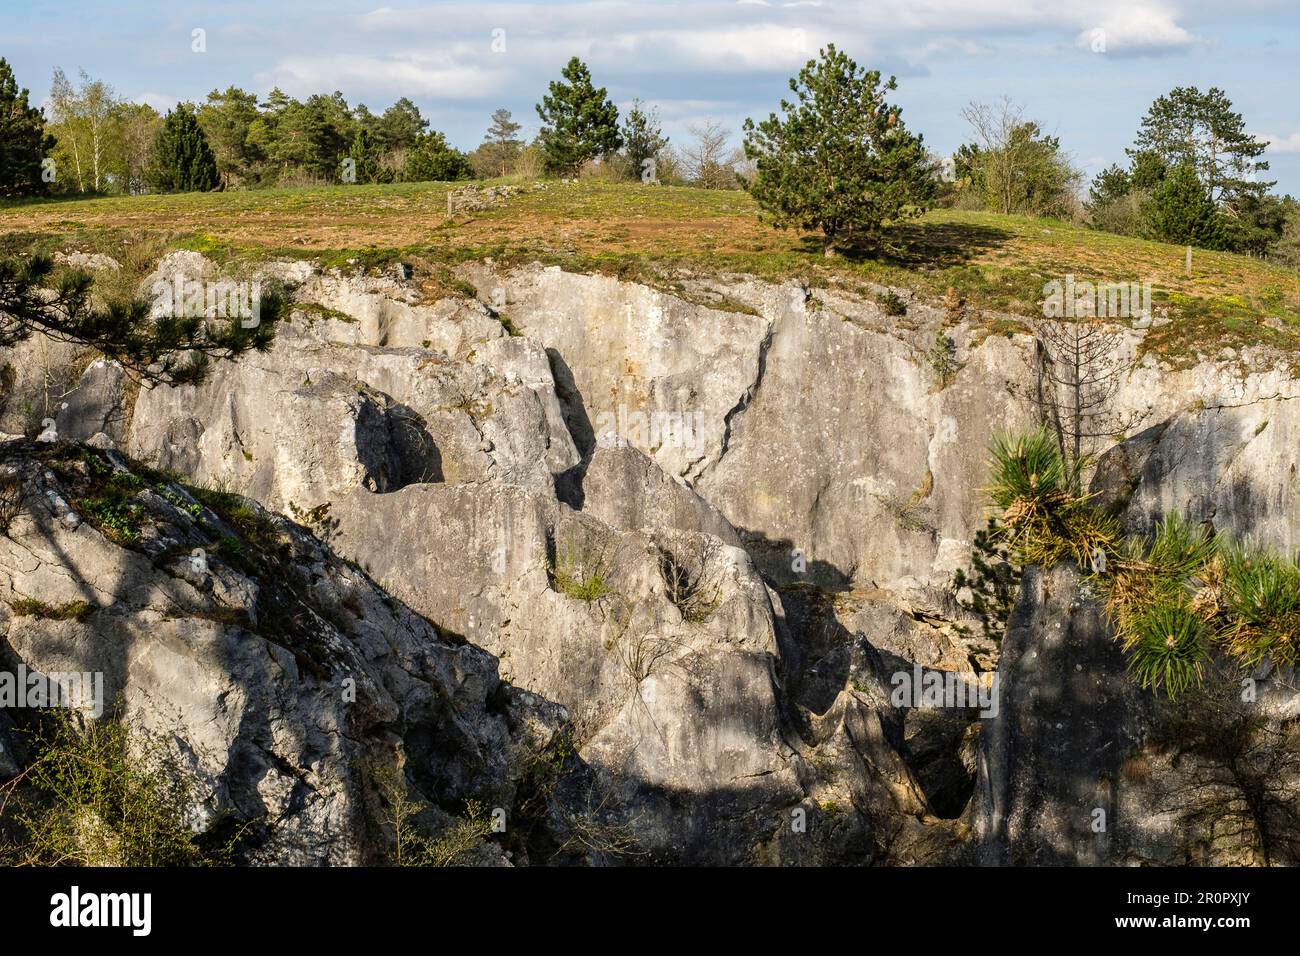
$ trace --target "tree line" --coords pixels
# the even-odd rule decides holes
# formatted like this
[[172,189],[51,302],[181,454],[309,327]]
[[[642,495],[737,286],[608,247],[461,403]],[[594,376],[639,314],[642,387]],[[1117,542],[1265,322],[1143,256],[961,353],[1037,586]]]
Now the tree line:
[[76,83],[55,69],[47,114],[31,105],[28,90],[19,88],[7,62],[0,58],[0,147],[6,160],[0,179],[0,196],[59,194],[127,194],[343,183],[378,183],[542,175],[575,176],[594,164],[608,177],[735,188],[739,150],[727,147],[731,132],[713,122],[699,125],[697,139],[678,153],[670,149],[656,111],[636,101],[622,118],[603,88],[595,88],[586,65],[574,57],[536,108],[543,128],[530,143],[520,137],[521,126],[505,108],[494,111],[480,147],[468,153],[453,148],[405,96],[378,114],[362,103],[352,107],[340,91],[297,99],[276,88],[263,98],[235,86],[213,91],[201,103],[182,103],[162,116],[150,106],[125,101],[106,83],[81,73]]
[[541,131],[528,143],[509,110],[496,109],[479,147],[468,154],[453,148],[406,97],[377,114],[337,92],[296,99],[275,88],[263,99],[237,87],[212,91],[201,104],[181,103],[163,117],[147,105],[125,102],[106,84],[82,74],[77,85],[55,70],[48,116],[32,106],[4,60],[0,59],[0,197],[49,193],[136,193],[338,183],[387,183],[506,176],[579,176],[750,190],[774,223],[822,231],[828,251],[869,238],[886,222],[909,217],[935,204],[1069,219],[1101,230],[1300,263],[1300,203],[1271,191],[1264,142],[1246,132],[1245,121],[1222,90],[1178,87],[1155,101],[1141,120],[1125,162],[1101,171],[1083,197],[1083,179],[1056,137],[1009,99],[962,110],[972,135],[951,157],[935,156],[903,124],[899,108],[887,101],[897,82],[861,68],[832,44],[789,82],[795,98],[763,122],[745,121],[741,146],[732,146],[732,132],[713,120],[689,127],[689,141],[671,146],[655,109],[636,100],[623,116],[581,60],[572,57],[536,106]]
[[1040,123],[1024,116],[1023,108],[1006,99],[996,104],[972,104],[963,112],[973,132],[972,142],[960,147],[950,162],[941,200],[955,206],[1072,219],[1102,230],[1119,234],[1278,259],[1292,265],[1300,264],[1300,202],[1271,192],[1276,183],[1265,178],[1270,164],[1261,158],[1268,144],[1247,132],[1245,122],[1224,91],[1213,87],[1206,91],[1180,86],[1156,99],[1141,120],[1124,164],[1113,164],[1093,178],[1085,198],[1080,196],[1083,177],[1061,148],[1059,139],[1045,132]]

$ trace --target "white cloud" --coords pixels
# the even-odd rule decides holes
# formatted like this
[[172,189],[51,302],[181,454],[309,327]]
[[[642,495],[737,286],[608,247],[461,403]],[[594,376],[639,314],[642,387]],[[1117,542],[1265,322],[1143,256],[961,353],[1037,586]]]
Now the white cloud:
[[1174,12],[1161,6],[1137,4],[1118,9],[1103,18],[1094,26],[1085,29],[1075,38],[1078,46],[1099,53],[1113,53],[1122,55],[1169,52],[1187,48],[1199,42],[1198,38],[1177,23]]
[[990,52],[993,40],[1010,37],[1039,44],[1046,53],[1074,39],[1087,49],[1095,29],[1106,31],[1107,51],[1121,55],[1182,50],[1200,41],[1181,22],[1183,0],[863,0],[824,5],[820,0],[705,0],[701,2],[649,3],[621,0],[593,3],[569,1],[550,4],[503,3],[489,6],[458,2],[430,6],[380,7],[351,20],[357,29],[350,42],[367,36],[428,37],[430,49],[451,42],[467,42],[486,49],[493,28],[506,30],[512,69],[558,55],[556,46],[571,52],[587,50],[598,60],[601,54],[642,56],[657,69],[681,66],[711,69],[720,62],[754,68],[784,68],[792,63],[789,36],[800,29],[809,39],[804,59],[829,39],[855,52],[901,43],[941,56],[954,49]]
[[818,34],[802,26],[783,26],[772,23],[732,28],[709,28],[694,30],[665,31],[650,38],[651,45],[661,44],[682,55],[685,60],[720,71],[735,70],[748,71],[799,66],[815,55],[824,41]]
[[1268,152],[1275,154],[1285,154],[1300,153],[1300,129],[1286,136],[1263,135],[1262,138],[1268,142]]
[[458,61],[454,56],[407,53],[383,57],[358,54],[336,54],[321,56],[292,56],[281,59],[262,79],[295,95],[333,90],[360,90],[368,92],[435,97],[441,99],[474,99],[497,91],[501,84],[501,74],[485,68],[479,63]]
[[[245,54],[265,57],[255,79],[269,87],[274,84],[295,95],[340,89],[353,99],[406,95],[451,103],[475,101],[536,87],[575,54],[590,64],[598,83],[613,85],[615,96],[626,97],[636,86],[617,88],[619,75],[653,74],[660,77],[717,77],[730,88],[745,74],[790,74],[832,41],[865,66],[878,65],[882,53],[905,58],[923,73],[927,64],[956,56],[995,59],[1014,47],[1017,56],[1039,53],[1059,57],[1064,43],[1091,43],[1093,29],[1106,30],[1107,51],[1119,55],[1180,50],[1200,41],[1184,25],[1180,4],[1197,0],[866,0],[829,4],[814,0],[710,0],[649,3],[627,0],[535,4],[522,2],[419,4],[391,0],[366,12],[323,17],[302,34],[246,37]],[[505,29],[505,52],[493,53],[493,30]]]

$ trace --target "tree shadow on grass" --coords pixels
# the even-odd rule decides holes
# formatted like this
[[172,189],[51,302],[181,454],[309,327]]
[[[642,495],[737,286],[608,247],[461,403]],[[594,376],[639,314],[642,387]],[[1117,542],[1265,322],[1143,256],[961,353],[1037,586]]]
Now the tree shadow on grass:
[[[1003,229],[971,223],[938,223],[912,222],[889,227],[879,238],[838,243],[836,248],[839,257],[853,263],[868,261],[909,269],[937,269],[967,264],[987,252],[998,248],[1015,237],[1014,233]],[[803,249],[811,254],[821,254],[823,250],[822,236],[813,234],[802,238]]]

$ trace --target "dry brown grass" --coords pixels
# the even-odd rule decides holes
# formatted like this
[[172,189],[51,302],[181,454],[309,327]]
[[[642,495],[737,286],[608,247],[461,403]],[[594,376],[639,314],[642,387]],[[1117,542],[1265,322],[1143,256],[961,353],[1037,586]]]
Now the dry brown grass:
[[655,278],[684,265],[700,271],[743,272],[774,279],[795,277],[814,285],[836,282],[853,289],[869,282],[910,287],[937,305],[964,300],[966,307],[1037,315],[1045,282],[1066,276],[1110,282],[1151,281],[1157,308],[1174,320],[1148,333],[1146,348],[1175,363],[1188,360],[1197,349],[1209,355],[1228,345],[1265,344],[1286,352],[1300,351],[1300,272],[1234,254],[1196,251],[1191,275],[1184,274],[1183,248],[1092,231],[1059,221],[958,210],[934,210],[917,222],[889,231],[886,247],[825,261],[817,238],[774,229],[760,221],[754,202],[744,192],[587,181],[532,187],[489,209],[447,217],[448,183],[317,187],[226,193],[125,197],[0,204],[0,234],[15,233],[48,244],[112,251],[142,242],[192,248],[218,258],[309,255],[336,266],[418,255],[445,262],[491,255],[507,261],[535,259],[579,270],[606,271],[632,278]]

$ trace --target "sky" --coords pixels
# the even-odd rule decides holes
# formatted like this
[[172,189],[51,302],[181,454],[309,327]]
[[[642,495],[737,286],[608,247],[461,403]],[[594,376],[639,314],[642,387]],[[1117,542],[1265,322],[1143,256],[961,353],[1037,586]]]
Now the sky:
[[297,97],[336,90],[378,112],[405,94],[462,150],[476,148],[495,108],[506,107],[531,135],[539,125],[534,106],[571,55],[582,57],[622,111],[637,97],[657,108],[669,139],[681,142],[693,124],[716,119],[738,134],[745,117],[765,118],[788,92],[788,78],[830,41],[865,67],[896,76],[903,119],[937,154],[946,155],[970,138],[962,107],[1009,97],[1060,140],[1074,162],[1088,174],[1120,161],[1150,101],[1178,85],[1220,86],[1244,116],[1249,131],[1271,142],[1266,154],[1278,191],[1300,196],[1300,8],[1296,0],[953,0],[735,0],[687,3],[649,0],[405,3],[275,0],[200,3],[187,0],[0,0],[0,50],[36,103],[44,102],[56,66],[74,78],[80,69],[111,84],[120,96],[164,110],[182,100],[201,101],[210,90],[235,85],[263,96],[276,86]]

